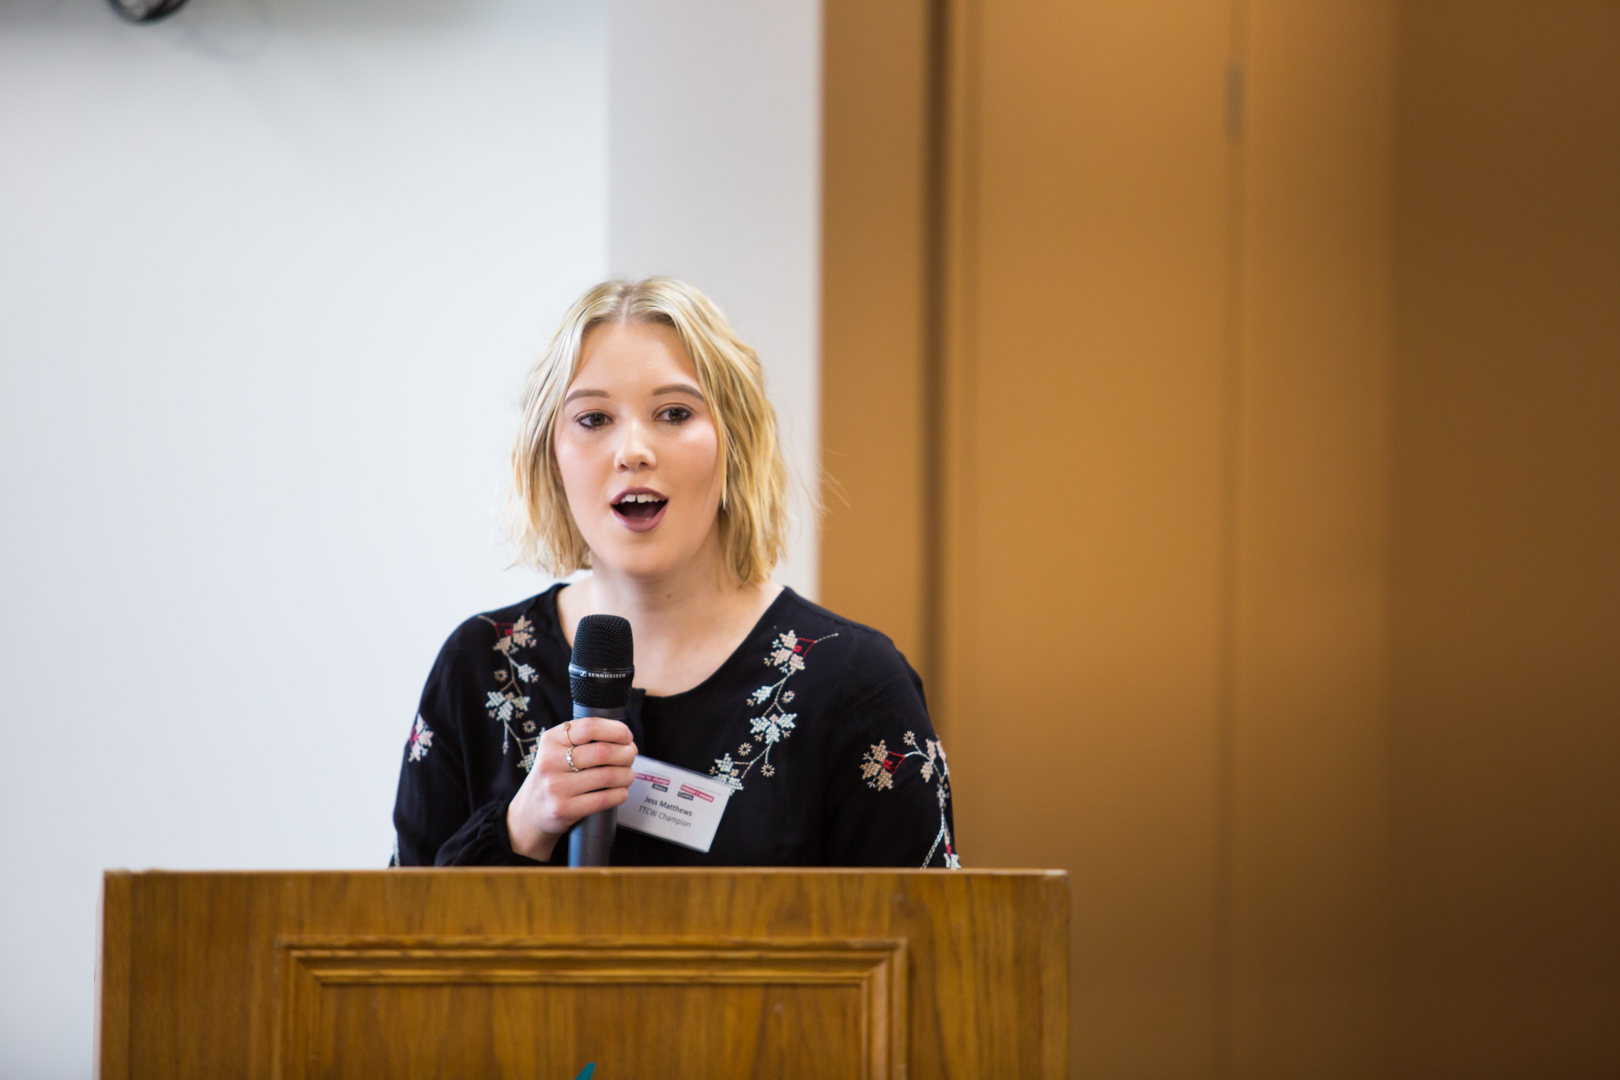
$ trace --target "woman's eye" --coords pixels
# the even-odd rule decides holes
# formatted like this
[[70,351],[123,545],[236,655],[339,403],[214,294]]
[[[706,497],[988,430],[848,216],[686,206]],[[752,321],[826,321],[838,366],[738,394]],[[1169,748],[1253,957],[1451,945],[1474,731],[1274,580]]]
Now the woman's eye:
[[661,418],[675,424],[681,424],[692,418],[693,414],[689,408],[677,405],[669,407],[662,411]]
[[604,412],[590,412],[580,416],[577,421],[581,426],[587,429],[596,429],[609,422],[609,417]]

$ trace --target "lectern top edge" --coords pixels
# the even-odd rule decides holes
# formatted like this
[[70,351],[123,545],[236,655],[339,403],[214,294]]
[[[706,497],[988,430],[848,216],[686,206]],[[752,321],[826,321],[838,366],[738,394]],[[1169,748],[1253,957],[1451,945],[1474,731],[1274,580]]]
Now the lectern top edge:
[[464,875],[565,875],[670,877],[675,876],[755,876],[788,875],[815,876],[892,875],[906,877],[948,876],[989,877],[1039,877],[1067,879],[1067,870],[1035,868],[965,868],[956,870],[905,868],[835,867],[612,867],[590,868],[540,867],[460,867],[454,868],[420,867],[372,868],[356,870],[275,868],[215,870],[191,868],[175,869],[153,867],[141,869],[109,868],[104,870],[104,877],[163,876],[263,876],[267,875],[399,877],[438,873]]

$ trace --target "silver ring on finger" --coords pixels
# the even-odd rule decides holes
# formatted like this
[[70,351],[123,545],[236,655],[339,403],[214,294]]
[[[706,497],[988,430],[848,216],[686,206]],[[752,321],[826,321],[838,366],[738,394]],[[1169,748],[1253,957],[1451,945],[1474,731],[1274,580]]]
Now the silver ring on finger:
[[573,759],[573,752],[574,746],[570,745],[566,752],[566,759],[569,770],[576,773],[580,771]]

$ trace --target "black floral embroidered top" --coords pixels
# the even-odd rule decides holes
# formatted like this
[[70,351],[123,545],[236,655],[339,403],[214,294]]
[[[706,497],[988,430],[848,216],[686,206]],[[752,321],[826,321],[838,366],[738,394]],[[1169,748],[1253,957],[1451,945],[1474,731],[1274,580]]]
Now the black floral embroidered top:
[[[927,715],[920,679],[885,635],[824,610],[785,588],[740,646],[707,680],[691,690],[664,697],[633,691],[628,722],[641,754],[729,782],[734,791],[708,854],[620,827],[610,858],[614,865],[853,866],[956,867],[948,767]],[[571,652],[557,620],[557,586],[522,603],[466,621],[447,641],[430,673],[404,755],[394,816],[397,834],[396,865],[536,865],[512,851],[505,823],[507,807],[532,764],[540,732],[571,717],[567,667]],[[568,844],[559,842],[551,862],[566,865]]]

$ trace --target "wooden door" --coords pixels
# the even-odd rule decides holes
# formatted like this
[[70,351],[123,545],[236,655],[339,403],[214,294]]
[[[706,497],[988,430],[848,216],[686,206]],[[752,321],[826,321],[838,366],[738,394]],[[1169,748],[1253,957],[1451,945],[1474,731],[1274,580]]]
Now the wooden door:
[[1389,4],[1211,0],[960,0],[872,5],[838,0],[828,4],[824,464],[834,481],[824,539],[823,600],[890,631],[920,666],[951,757],[961,849],[968,864],[1067,867],[1073,878],[1072,1066],[1077,1077],[1363,1076],[1374,1066],[1381,780],[1390,70],[1393,36]]
[[1075,886],[1073,1040],[1088,1075],[1202,1076],[1212,1064],[1217,1022],[1223,577],[1227,351],[1228,147],[1222,112],[1230,13],[1225,0],[1183,0],[1159,4],[960,4],[950,29],[943,372],[937,636],[928,659],[953,767],[961,848],[1002,865],[1071,867]]

